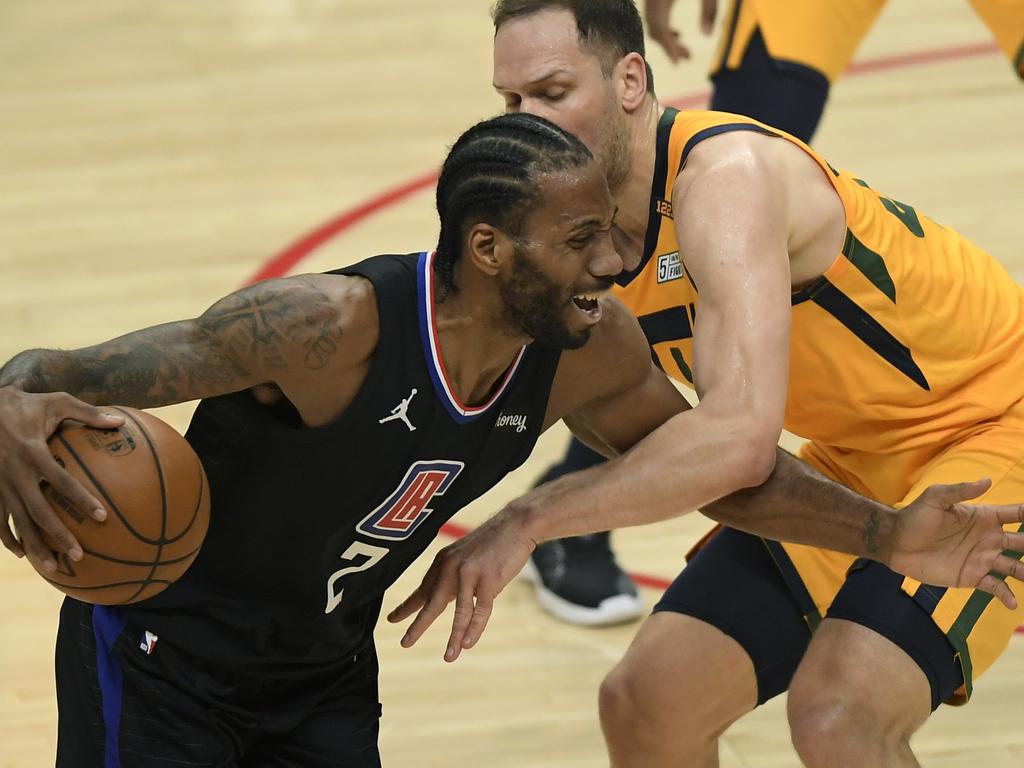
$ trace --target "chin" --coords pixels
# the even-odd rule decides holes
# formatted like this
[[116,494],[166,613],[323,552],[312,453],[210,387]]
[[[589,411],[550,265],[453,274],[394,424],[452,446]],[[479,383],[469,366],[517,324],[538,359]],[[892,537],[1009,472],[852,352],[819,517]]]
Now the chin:
[[580,331],[575,331],[565,328],[561,333],[555,334],[547,334],[542,337],[536,339],[537,342],[550,348],[562,350],[573,350],[581,348],[589,341],[591,334],[591,328]]

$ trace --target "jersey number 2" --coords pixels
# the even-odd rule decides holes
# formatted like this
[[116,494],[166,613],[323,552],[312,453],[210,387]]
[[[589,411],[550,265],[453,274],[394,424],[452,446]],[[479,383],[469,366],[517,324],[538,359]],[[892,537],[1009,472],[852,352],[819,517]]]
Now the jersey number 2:
[[381,561],[388,553],[390,549],[355,540],[340,557],[344,560],[355,560],[359,558],[366,558],[362,562],[338,570],[332,574],[327,583],[327,600],[325,613],[329,614],[341,603],[344,592],[343,588],[335,591],[335,586],[338,580],[348,574],[369,569]]

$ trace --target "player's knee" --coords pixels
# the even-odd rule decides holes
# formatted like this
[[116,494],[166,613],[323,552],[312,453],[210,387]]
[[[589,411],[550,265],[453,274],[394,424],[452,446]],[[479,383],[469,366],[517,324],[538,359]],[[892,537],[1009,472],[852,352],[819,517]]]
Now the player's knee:
[[713,728],[709,728],[698,707],[692,706],[698,699],[686,694],[684,686],[678,684],[666,685],[666,681],[638,673],[635,668],[621,664],[608,674],[602,683],[599,692],[599,714],[605,737],[613,751],[627,749],[635,753],[642,753],[646,750],[660,750],[671,744],[674,749],[696,750],[718,737]]
[[810,768],[873,764],[866,756],[889,754],[906,749],[911,731],[901,722],[889,722],[872,705],[870,696],[859,691],[845,689],[826,677],[806,675],[802,677],[798,674],[791,686],[787,703],[787,713],[793,744],[803,763]]
[[603,680],[599,689],[599,712],[601,724],[606,734],[617,739],[620,733],[630,733],[631,726],[639,715],[639,700],[643,696],[629,674],[619,664]]
[[599,711],[601,723],[606,739],[611,747],[623,747],[628,744],[631,751],[642,749],[642,745],[649,742],[656,742],[663,727],[663,717],[665,710],[659,706],[658,695],[631,667],[620,664],[605,677],[599,689]]

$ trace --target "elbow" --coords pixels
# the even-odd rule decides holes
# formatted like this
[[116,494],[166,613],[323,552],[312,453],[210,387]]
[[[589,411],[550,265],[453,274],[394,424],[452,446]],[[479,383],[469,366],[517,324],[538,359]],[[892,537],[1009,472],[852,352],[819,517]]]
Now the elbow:
[[735,481],[743,488],[751,488],[759,486],[766,482],[774,470],[777,453],[777,442],[767,438],[748,437],[737,442],[732,458],[731,464],[733,468]]

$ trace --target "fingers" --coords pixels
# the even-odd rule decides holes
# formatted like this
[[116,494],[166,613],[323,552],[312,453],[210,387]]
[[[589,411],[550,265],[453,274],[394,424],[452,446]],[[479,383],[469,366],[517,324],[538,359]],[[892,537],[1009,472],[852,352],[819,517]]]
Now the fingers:
[[706,35],[712,32],[717,13],[717,0],[702,0],[700,23],[702,33]]
[[991,480],[986,477],[977,481],[953,484],[939,484],[933,485],[926,489],[922,495],[929,501],[944,507],[949,507],[961,502],[976,498],[984,494],[991,486]]
[[690,51],[687,46],[683,43],[679,34],[676,30],[667,27],[655,34],[652,30],[652,38],[662,46],[672,63],[676,64],[691,57]]
[[991,570],[995,573],[1008,578],[1013,578],[1019,581],[1024,581],[1024,563],[1017,559],[1006,555],[998,555]]
[[[1024,504],[1015,504],[1011,505],[991,505],[985,508],[993,513],[1000,524],[1006,524],[1024,522]],[[1007,548],[1017,551],[1024,551],[1017,546]],[[1024,541],[1024,536],[1018,540]]]
[[59,464],[52,462],[42,468],[45,473],[44,483],[49,486],[49,493],[51,500],[72,515],[71,508],[87,513],[94,519],[101,522],[107,518],[107,510],[101,502],[85,490],[81,483],[72,476]]
[[429,589],[429,593],[423,601],[419,612],[401,640],[401,645],[406,648],[413,646],[427,629],[443,612],[447,606],[455,596],[455,589],[451,579],[442,571],[440,578]]
[[49,416],[56,421],[51,425],[51,432],[55,430],[62,421],[70,419],[81,422],[89,426],[101,429],[115,429],[124,423],[124,416],[115,410],[90,405],[66,393],[53,393],[48,402]]
[[33,522],[30,514],[21,500],[17,500],[10,508],[11,516],[23,551],[30,557],[39,561],[46,572],[51,573],[57,571],[57,563],[52,550],[43,540],[38,529]]
[[[30,539],[37,540],[52,560],[51,546],[59,551],[64,552],[74,561],[82,560],[83,551],[74,536],[46,500],[40,489],[36,488],[24,494],[22,498],[23,507],[29,518],[27,521],[17,520],[18,531],[24,544],[29,551],[34,551]],[[48,537],[50,544],[45,544],[37,532],[37,528]]]
[[649,35],[663,48],[673,63],[677,63],[681,60],[690,58],[690,53],[686,46],[682,43],[678,32],[670,26],[670,10],[673,0],[648,0],[645,4],[645,18]]
[[462,648],[466,649],[470,649],[477,643],[483,632],[491,615],[493,607],[493,600],[478,595],[476,601],[471,622],[463,640]]
[[1006,582],[989,574],[982,578],[978,584],[977,589],[994,595],[1005,606],[1011,610],[1017,609],[1017,601],[1012,591]]
[[25,553],[11,526],[13,519],[9,517],[10,511],[13,507],[13,504],[5,494],[0,500],[3,504],[2,508],[5,512],[0,528],[0,540],[7,549],[18,558],[24,557]]
[[461,573],[459,590],[454,613],[452,629],[449,638],[444,658],[449,662],[456,661],[463,647],[464,639],[472,621],[475,608],[475,591],[476,587],[475,578],[466,573]]
[[425,598],[423,594],[424,585],[423,584],[387,615],[387,620],[391,623],[399,623],[413,614],[425,603]]

